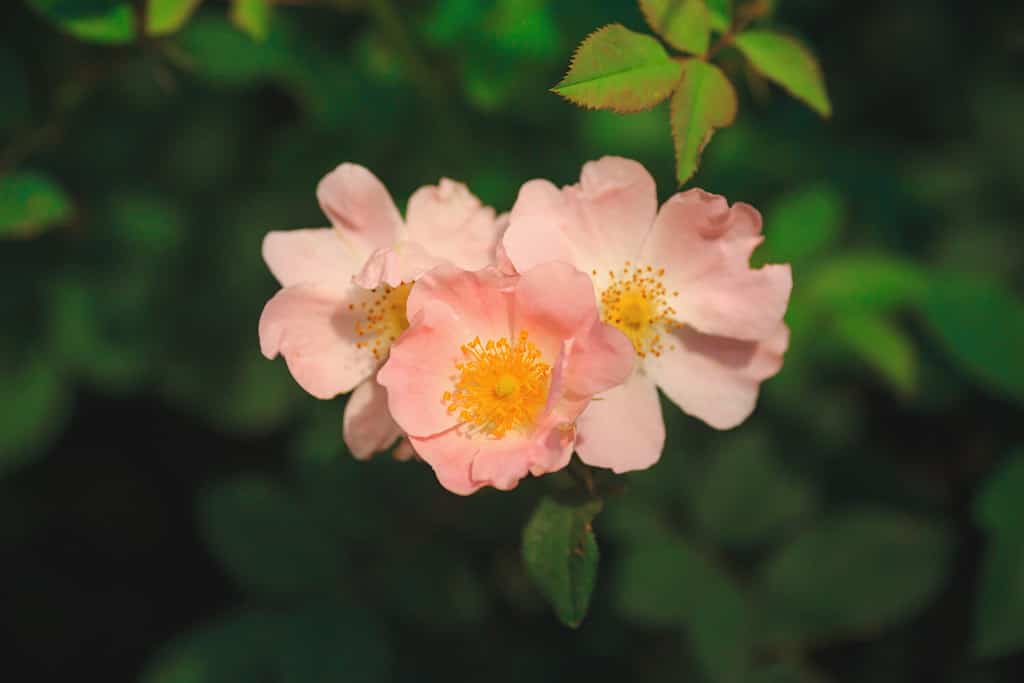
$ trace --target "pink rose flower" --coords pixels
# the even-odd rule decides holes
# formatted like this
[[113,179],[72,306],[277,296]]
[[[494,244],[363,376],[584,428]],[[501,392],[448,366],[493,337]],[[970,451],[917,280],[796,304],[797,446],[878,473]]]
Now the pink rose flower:
[[346,406],[343,421],[343,438],[355,457],[363,459],[392,445],[402,432],[387,411],[386,391],[372,376],[386,358],[391,344],[408,327],[405,304],[414,280],[441,262],[475,270],[493,264],[506,219],[483,205],[462,184],[443,178],[437,186],[422,187],[410,197],[404,222],[385,186],[367,168],[346,162],[320,181],[316,197],[333,227],[269,232],[263,242],[263,259],[283,287],[267,302],[258,324],[262,354],[271,359],[281,353],[298,385],[317,398],[328,399],[355,389]]
[[547,263],[517,275],[507,275],[494,266],[474,273],[443,264],[417,280],[407,301],[410,327],[394,344],[376,379],[386,388],[390,412],[421,458],[430,464],[441,484],[454,493],[467,495],[484,486],[510,490],[528,473],[539,475],[560,469],[569,462],[575,443],[574,422],[596,393],[607,391],[631,375],[635,357],[628,337],[600,320],[590,278],[565,263]]
[[520,272],[553,260],[572,264],[591,276],[603,319],[625,333],[631,341],[639,363],[627,383],[603,394],[578,420],[577,451],[584,462],[622,472],[646,468],[658,460],[666,437],[656,386],[684,411],[719,429],[733,428],[747,418],[755,407],[760,382],[778,373],[788,341],[788,329],[783,322],[792,284],[789,265],[770,265],[751,270],[748,259],[762,241],[760,213],[745,203],[728,204],[724,198],[694,189],[674,195],[658,209],[655,182],[641,164],[624,158],[608,157],[584,165],[579,184],[560,189],[545,180],[530,180],[521,188],[502,242],[508,259]]

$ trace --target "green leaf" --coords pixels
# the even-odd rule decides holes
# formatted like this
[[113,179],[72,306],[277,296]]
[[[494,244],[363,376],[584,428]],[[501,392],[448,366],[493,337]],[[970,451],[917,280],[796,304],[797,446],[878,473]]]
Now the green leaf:
[[909,395],[916,391],[918,378],[918,356],[911,336],[895,323],[873,314],[850,314],[837,317],[833,323],[833,330],[839,343],[873,369],[899,393]]
[[[975,655],[984,658],[1004,656],[1024,649],[1024,542],[1018,532],[990,538],[985,553],[980,574],[974,614],[974,627],[972,633],[972,649]],[[1018,512],[1017,523],[1020,517]]]
[[935,524],[910,517],[898,512],[872,508],[855,508],[824,521],[798,536],[774,555],[760,570],[756,582],[760,616],[764,620],[757,630],[766,641],[782,643],[858,634],[906,621],[923,609],[943,587],[948,574],[952,545],[948,532]]
[[0,238],[32,238],[60,223],[69,219],[73,212],[70,200],[59,186],[47,177],[40,174],[25,172],[0,177]]
[[573,628],[579,626],[586,614],[596,580],[599,554],[591,523],[602,507],[600,499],[575,502],[560,501],[549,497],[542,500],[524,529],[522,553],[527,572],[563,622]]
[[147,666],[140,680],[144,683],[216,683],[266,680],[267,672],[275,666],[276,645],[287,632],[281,618],[264,612],[251,611],[239,613],[214,620],[174,640],[162,649]]
[[726,127],[734,122],[737,111],[737,97],[731,82],[716,66],[696,59],[684,61],[682,81],[671,100],[671,125],[675,148],[678,181],[681,186],[696,172],[701,154],[716,129]]
[[711,19],[705,0],[640,0],[639,5],[648,25],[671,46],[681,51],[703,56],[709,48],[711,26]]
[[701,666],[714,680],[728,681],[737,680],[744,667],[750,635],[750,617],[744,597],[728,577],[679,538],[667,536],[661,541],[640,546],[627,554],[619,570],[615,593],[619,609],[628,617],[639,622],[659,626],[683,626]]
[[718,543],[741,548],[760,545],[782,536],[811,513],[817,505],[815,491],[808,482],[783,468],[771,455],[766,442],[734,437],[731,444],[715,455],[694,497],[695,518],[702,530]]
[[44,450],[61,432],[69,413],[70,396],[57,368],[51,359],[38,355],[14,364],[5,363],[1,366],[3,381],[0,385],[0,477],[6,472],[24,464]]
[[732,13],[731,0],[707,0],[707,6],[710,17],[710,23],[713,30],[724,33],[731,27],[732,19]]
[[586,108],[609,109],[622,113],[645,110],[665,99],[678,84],[682,71],[681,64],[671,58],[659,42],[651,36],[633,32],[618,24],[611,24],[595,31],[582,42],[574,54],[568,73],[552,90],[572,102]]
[[313,517],[294,496],[273,481],[255,476],[234,479],[205,492],[199,506],[201,529],[207,545],[224,567],[242,586],[258,592],[278,594],[299,594],[331,590],[341,585],[345,564],[338,543],[315,522]]
[[85,41],[107,44],[122,44],[135,40],[135,22],[132,4],[127,0],[27,0],[29,5],[47,19],[54,23],[63,31]]
[[194,13],[202,0],[148,0],[147,7],[146,31],[151,35],[163,35],[172,33],[180,29]]
[[827,117],[831,115],[831,107],[820,68],[815,57],[805,45],[795,38],[768,30],[751,30],[737,35],[734,41],[737,48],[747,57],[754,69],[766,78],[777,83],[821,115]]
[[1019,447],[990,475],[987,482],[975,501],[974,510],[974,517],[977,524],[992,534],[1010,536],[1019,531],[1021,521],[1024,517],[1024,447]]
[[802,287],[811,302],[820,310],[833,314],[848,312],[881,314],[904,306],[920,304],[930,288],[928,274],[917,265],[901,258],[879,253],[861,252],[848,252],[841,257],[829,261],[804,280]]
[[278,76],[289,63],[287,53],[270,40],[257,44],[234,28],[226,21],[217,17],[200,16],[183,30],[177,38],[182,49],[182,56],[176,57],[184,68],[195,70],[202,76],[217,83],[244,85]]
[[255,40],[262,41],[267,38],[269,31],[270,15],[271,9],[270,0],[233,0],[230,17],[233,24]]
[[956,274],[940,274],[932,279],[924,301],[924,315],[929,328],[948,354],[973,378],[998,393],[1024,403],[1024,303],[1003,287],[986,279]]
[[765,217],[765,242],[755,253],[758,264],[786,262],[796,265],[808,261],[813,257],[820,254],[838,238],[844,217],[845,209],[841,195],[832,187],[827,185],[813,185],[787,195],[769,207]]

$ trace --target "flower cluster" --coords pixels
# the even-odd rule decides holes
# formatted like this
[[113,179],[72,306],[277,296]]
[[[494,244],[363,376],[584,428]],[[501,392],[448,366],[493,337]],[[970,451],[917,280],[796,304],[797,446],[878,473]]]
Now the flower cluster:
[[469,494],[486,485],[511,490],[527,473],[539,475],[565,468],[574,450],[585,463],[622,472],[646,468],[658,461],[666,437],[657,388],[685,412],[720,430],[736,426],[753,412],[760,382],[779,372],[789,336],[783,320],[792,284],[788,264],[750,268],[751,253],[762,242],[760,214],[753,207],[695,189],[676,194],[658,208],[655,182],[641,164],[624,158],[608,157],[585,164],[578,184],[560,188],[543,179],[525,182],[509,214],[498,215],[457,182],[446,179],[413,193],[403,219],[382,183],[364,167],[344,163],[320,182],[316,196],[333,227],[268,233],[262,255],[283,288],[267,303],[259,323],[261,349],[269,359],[282,354],[295,380],[314,397],[329,398],[351,391],[343,418],[343,437],[355,457],[363,459],[398,442],[395,457],[419,456],[432,467],[441,484],[454,493]]

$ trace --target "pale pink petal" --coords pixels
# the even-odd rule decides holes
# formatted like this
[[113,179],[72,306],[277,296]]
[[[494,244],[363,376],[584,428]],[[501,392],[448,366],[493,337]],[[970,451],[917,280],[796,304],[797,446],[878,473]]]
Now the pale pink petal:
[[406,217],[406,235],[408,239],[424,246],[431,254],[456,266],[468,270],[478,270],[495,264],[495,251],[504,227],[503,222],[497,220],[494,209],[482,205],[464,184],[443,177],[437,186],[425,186],[416,191],[409,199]]
[[454,433],[456,429],[452,429],[427,438],[409,437],[414,449],[421,458],[431,466],[438,480],[444,488],[459,495],[470,495],[483,486],[484,482],[476,482],[471,477],[471,468],[477,449],[467,445],[466,440]]
[[377,364],[371,353],[357,347],[358,339],[355,329],[356,320],[348,305],[349,300],[330,287],[321,285],[298,285],[280,290],[265,306],[259,322],[260,349],[267,358],[274,358],[279,353],[284,357],[291,373],[300,386],[315,397],[325,399],[349,391],[372,374]]
[[744,341],[702,334],[690,327],[684,327],[671,336],[660,357],[649,356],[645,361],[646,370],[669,398],[685,412],[700,419],[716,429],[729,429],[742,423],[754,410],[761,382],[777,373],[780,369],[789,338],[788,328],[782,323],[762,342]]
[[503,236],[499,240],[495,248],[495,265],[499,272],[508,275],[515,275],[519,273],[509,258],[503,242],[503,237],[508,227],[511,215],[507,212],[499,215],[496,220],[499,232]]
[[601,246],[601,251],[607,255],[638,254],[657,213],[657,189],[654,179],[640,162],[620,157],[607,156],[584,164],[578,185],[566,188],[566,194],[575,195],[583,215],[585,232],[573,239],[587,239]]
[[515,286],[513,315],[516,329],[542,329],[546,333],[561,340],[573,337],[578,333],[588,330],[599,317],[591,278],[569,264],[558,262],[548,262],[524,271]]
[[576,451],[585,464],[612,469],[616,473],[645,469],[659,461],[665,441],[665,428],[658,393],[654,382],[642,372],[635,372],[625,383],[595,397],[577,421]]
[[443,262],[417,243],[404,240],[391,247],[378,249],[370,256],[363,267],[353,279],[356,284],[367,289],[373,289],[383,284],[396,287],[403,283],[409,283],[416,280],[429,270]]
[[474,272],[468,272],[447,264],[442,264],[428,272],[418,279],[412,289],[407,302],[407,315],[411,321],[428,301],[442,302],[456,313],[461,333],[468,335],[460,340],[459,344],[471,342],[477,334],[483,341],[511,336],[512,330],[510,316],[512,293],[518,279],[504,275],[495,268],[488,268]]
[[509,257],[516,268],[521,272],[546,261],[555,260],[572,264],[588,273],[619,269],[628,261],[634,261],[652,224],[657,208],[656,184],[650,174],[637,162],[619,157],[606,157],[583,165],[579,184],[565,187],[560,192],[547,181],[536,180],[525,183],[511,212],[510,224],[503,241]]
[[387,394],[383,387],[372,378],[361,383],[350,396],[345,407],[343,419],[343,439],[355,458],[365,460],[377,452],[387,449],[400,437],[402,432],[391,416],[387,408]]
[[678,292],[672,299],[678,321],[692,326],[705,333],[748,340],[763,339],[774,331],[783,318],[793,284],[789,265],[771,265],[751,270],[749,263],[752,252],[762,242],[760,214],[749,205],[738,203],[730,208],[724,198],[695,189],[673,196],[662,206],[640,259],[642,264],[664,269],[663,282],[669,291]]
[[347,242],[339,231],[329,228],[317,229],[304,229],[270,232],[263,238],[262,255],[270,270],[283,287],[301,284],[320,284],[332,286],[341,292],[348,291],[353,275],[357,272],[368,254],[359,253],[357,246]]
[[567,366],[557,369],[564,391],[573,396],[588,396],[607,389],[625,380],[632,370],[635,356],[632,344],[620,331],[599,321],[591,278],[567,264],[550,262],[532,268],[521,276],[515,289],[513,314],[515,334],[525,329],[536,345],[551,359],[563,352],[562,340],[569,340]]
[[512,490],[528,473],[537,476],[562,469],[567,465],[572,453],[572,429],[558,430],[552,422],[541,423],[533,436],[509,436],[499,439],[467,434],[459,427],[426,439],[411,437],[417,452],[434,470],[440,482],[452,492],[464,495],[474,492],[485,485],[502,490]]
[[605,323],[595,321],[586,333],[578,334],[572,343],[567,371],[563,381],[566,392],[573,396],[591,396],[608,390],[630,379],[636,364],[635,351],[632,343],[621,331]]
[[398,241],[402,228],[402,219],[387,189],[375,175],[363,166],[344,162],[321,180],[317,188],[317,197],[322,209],[335,227],[348,237],[366,247],[366,251],[390,246]]
[[449,413],[443,401],[443,394],[452,388],[458,362],[463,358],[460,348],[467,340],[460,321],[448,305],[435,301],[427,301],[410,320],[410,326],[391,346],[389,356],[377,375],[377,381],[387,389],[389,410],[401,429],[411,436],[429,437],[454,427],[457,418]]
[[585,250],[587,245],[572,244],[570,234],[579,231],[568,225],[578,223],[578,216],[557,187],[546,180],[537,179],[528,181],[520,188],[517,199],[510,213],[510,223],[504,234],[502,242],[503,248],[510,262],[517,271],[524,272],[538,265],[551,261],[558,261],[581,267],[581,262],[591,262],[594,258],[588,251],[578,258],[576,248],[581,247]]

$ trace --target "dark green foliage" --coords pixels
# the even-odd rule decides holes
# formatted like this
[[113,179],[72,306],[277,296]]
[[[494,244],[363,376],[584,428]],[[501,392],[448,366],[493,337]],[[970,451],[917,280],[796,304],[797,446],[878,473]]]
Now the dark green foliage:
[[[326,225],[313,196],[318,179],[342,160],[363,163],[381,177],[402,209],[412,191],[445,175],[465,182],[487,203],[508,211],[522,182],[535,177],[574,183],[582,163],[608,153],[636,157],[653,172],[663,201],[677,186],[669,100],[636,114],[580,110],[546,90],[563,76],[574,46],[601,25],[651,33],[638,3],[452,0],[272,3],[152,0],[143,38],[135,1],[17,0],[0,9],[0,566],[0,629],[5,671],[29,671],[31,680],[140,680],[144,683],[310,683],[324,681],[685,681],[695,683],[1010,683],[1018,680],[1024,643],[1024,463],[1022,452],[1024,251],[1020,247],[1023,92],[1016,62],[1021,11],[991,3],[706,2],[713,47],[732,23],[799,36],[820,58],[830,103],[787,62],[746,41],[760,74],[733,45],[722,46],[712,59],[738,93],[738,115],[704,149],[694,183],[762,211],[766,239],[754,262],[792,262],[791,342],[782,373],[764,385],[755,414],[733,433],[713,431],[665,402],[668,441],[661,461],[649,470],[596,484],[604,507],[562,497],[575,484],[565,473],[463,498],[444,492],[422,462],[354,461],[340,440],[345,398],[318,402],[299,390],[283,364],[260,355],[255,325],[277,286],[259,254],[267,230]],[[778,83],[834,115],[826,122],[774,85]]]

